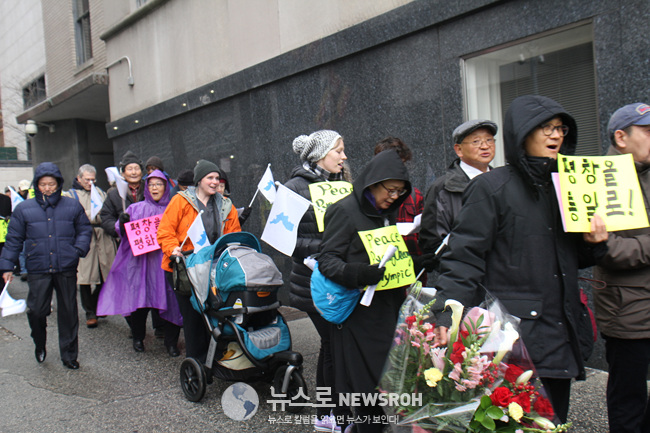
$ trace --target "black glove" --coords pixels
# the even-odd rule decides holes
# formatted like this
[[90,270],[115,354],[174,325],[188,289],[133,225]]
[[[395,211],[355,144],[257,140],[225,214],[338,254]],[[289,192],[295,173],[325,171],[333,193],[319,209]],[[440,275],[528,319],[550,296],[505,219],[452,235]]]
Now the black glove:
[[125,213],[120,214],[119,218],[118,218],[120,230],[122,235],[123,235],[127,234],[126,233],[124,225],[130,221],[130,216],[129,214],[124,212]]
[[243,225],[248,218],[252,210],[252,208],[247,206],[248,207],[245,207],[238,219],[239,219],[240,227],[243,226]]
[[438,261],[435,255],[431,253],[425,254],[418,256],[412,256],[414,267],[415,273],[418,274],[423,268],[428,272],[432,272],[436,267]]
[[373,285],[379,283],[383,277],[386,268],[379,268],[378,264],[372,265],[368,265],[359,263],[357,264],[348,264],[353,266],[356,271],[357,279],[357,286],[364,286]]

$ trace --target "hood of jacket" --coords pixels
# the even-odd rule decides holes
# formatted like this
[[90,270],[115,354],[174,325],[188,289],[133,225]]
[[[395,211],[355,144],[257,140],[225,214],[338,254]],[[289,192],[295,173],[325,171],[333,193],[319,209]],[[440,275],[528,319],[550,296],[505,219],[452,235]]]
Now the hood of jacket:
[[528,179],[533,182],[531,171],[524,147],[525,140],[529,133],[542,124],[556,117],[560,117],[565,125],[569,126],[569,132],[565,138],[559,152],[565,155],[574,155],[577,143],[577,125],[572,116],[557,102],[549,98],[538,95],[525,95],[515,99],[506,112],[503,129],[504,145],[504,150],[507,163],[515,167]]
[[382,211],[382,214],[396,211],[411,193],[411,184],[409,180],[408,172],[397,152],[390,150],[379,153],[374,156],[361,172],[353,184],[354,188],[353,193],[360,205],[364,213],[377,216],[378,212],[372,204],[364,196],[365,191],[372,185],[392,179],[404,181],[406,193],[396,199],[386,211]]
[[313,172],[306,169],[301,165],[294,167],[291,173],[290,178],[299,177],[303,178],[310,183],[321,182],[325,180]]
[[[145,201],[152,204],[156,204],[163,207],[166,207],[170,200],[170,186],[166,176],[162,171],[156,169],[148,175],[145,181],[144,195]],[[165,186],[165,190],[161,198],[157,203],[152,197],[148,187],[149,181],[154,178],[162,180]]]
[[[60,199],[64,180],[60,171],[57,165],[51,162],[43,162],[35,169],[35,173],[33,181],[35,197],[36,200],[42,207],[55,206]],[[49,176],[54,177],[57,181],[57,189],[51,196],[44,196],[40,191],[38,187],[38,181],[45,176]]]

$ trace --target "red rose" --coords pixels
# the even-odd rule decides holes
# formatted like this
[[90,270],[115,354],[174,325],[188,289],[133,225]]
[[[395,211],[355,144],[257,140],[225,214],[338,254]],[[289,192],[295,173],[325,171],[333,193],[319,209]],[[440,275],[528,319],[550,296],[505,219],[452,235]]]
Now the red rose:
[[459,341],[453,343],[453,349],[452,353],[449,357],[453,364],[460,363],[464,362],[464,356],[463,358],[462,354],[465,349],[465,346]]
[[531,401],[530,396],[528,393],[524,392],[517,395],[513,397],[511,401],[514,402],[518,403],[526,413],[529,413],[531,409]]
[[544,397],[540,396],[536,399],[533,405],[534,410],[540,415],[544,417],[549,419],[553,419],[554,415],[554,411],[552,405],[548,399]]
[[506,380],[511,383],[514,384],[519,376],[524,373],[523,369],[513,364],[508,364],[508,367],[505,374],[505,380]]
[[501,407],[507,407],[511,401],[512,396],[512,392],[506,387],[501,386],[496,388],[493,392],[490,397],[493,405]]

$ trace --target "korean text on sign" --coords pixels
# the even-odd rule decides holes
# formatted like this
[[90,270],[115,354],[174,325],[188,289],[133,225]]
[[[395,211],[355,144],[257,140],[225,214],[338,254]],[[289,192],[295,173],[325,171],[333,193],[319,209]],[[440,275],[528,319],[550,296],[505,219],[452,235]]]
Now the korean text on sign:
[[632,154],[611,156],[572,156],[558,155],[559,197],[564,225],[567,232],[589,232],[591,218],[596,213],[602,217],[605,222],[608,231],[614,231],[647,227],[648,221],[644,202],[635,169]]
[[160,249],[160,247],[157,241],[157,231],[163,214],[160,214],[125,223],[125,229],[129,243],[134,256],[136,256]]

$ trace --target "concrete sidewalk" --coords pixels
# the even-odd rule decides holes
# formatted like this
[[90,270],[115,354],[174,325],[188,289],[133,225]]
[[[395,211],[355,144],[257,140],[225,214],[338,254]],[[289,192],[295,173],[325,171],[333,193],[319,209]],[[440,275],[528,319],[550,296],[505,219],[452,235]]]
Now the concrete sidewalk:
[[[98,329],[87,329],[80,308],[80,369],[74,372],[65,368],[60,363],[55,310],[49,320],[46,362],[39,365],[34,358],[34,348],[25,314],[0,318],[0,432],[199,432],[206,431],[229,432],[311,432],[314,427],[303,424],[309,414],[315,414],[315,409],[307,408],[300,417],[292,417],[292,423],[279,425],[268,422],[284,414],[272,411],[271,405],[266,402],[272,399],[268,383],[252,384],[260,399],[259,411],[249,420],[244,422],[234,421],[223,414],[221,396],[230,383],[217,381],[208,386],[205,397],[198,403],[189,402],[184,396],[179,383],[179,367],[184,357],[169,358],[161,341],[154,338],[150,325],[143,353],[137,353],[132,349],[125,320],[120,317],[101,318]],[[599,370],[589,370],[587,381],[574,383],[570,419],[575,427],[569,431],[579,433],[607,433],[605,394],[607,374]],[[305,359],[304,374],[312,400],[315,396],[315,370],[319,346],[318,336],[309,319],[299,312],[287,310],[293,341],[293,349],[302,353]],[[10,286],[10,294],[16,298],[26,298],[28,285],[15,279]]]

